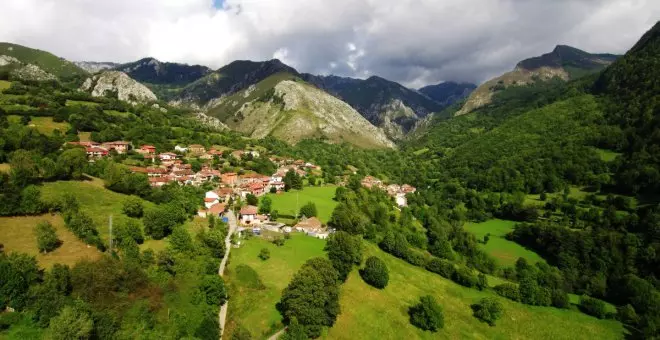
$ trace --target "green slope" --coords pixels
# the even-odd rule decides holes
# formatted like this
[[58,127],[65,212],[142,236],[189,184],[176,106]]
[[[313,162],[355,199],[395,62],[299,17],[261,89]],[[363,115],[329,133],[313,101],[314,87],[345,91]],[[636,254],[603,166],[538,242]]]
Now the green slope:
[[19,45],[10,43],[0,42],[0,55],[5,55],[13,57],[24,63],[35,64],[45,71],[54,75],[60,78],[70,78],[70,77],[86,75],[88,73],[71,62],[45,51],[34,49]]
[[[548,307],[537,307],[525,305],[499,298],[504,307],[504,315],[493,328],[473,317],[470,305],[482,298],[497,296],[492,292],[465,288],[428,271],[410,265],[383,252],[373,244],[365,243],[366,247],[365,258],[372,255],[381,258],[386,264],[390,273],[389,285],[383,290],[376,289],[363,282],[356,269],[351,273],[348,280],[341,288],[341,312],[336,323],[323,338],[330,339],[620,339],[623,335],[623,328],[620,323],[612,320],[602,321],[573,310],[564,310]],[[422,331],[409,323],[407,309],[426,293],[436,297],[444,310],[445,327],[436,333]]]

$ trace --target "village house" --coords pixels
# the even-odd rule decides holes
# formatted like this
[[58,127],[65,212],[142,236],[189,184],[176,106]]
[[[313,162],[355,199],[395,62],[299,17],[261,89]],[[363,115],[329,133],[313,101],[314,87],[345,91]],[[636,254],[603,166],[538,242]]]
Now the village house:
[[172,180],[168,177],[170,176],[164,176],[160,177],[150,177],[149,180],[151,186],[154,187],[160,187],[170,182]]
[[127,153],[130,147],[130,143],[125,141],[116,141],[112,142],[107,142],[102,144],[102,146],[108,150],[113,150],[113,149],[119,154]]
[[91,147],[87,147],[85,148],[86,152],[88,158],[93,159],[99,159],[107,156],[109,152],[108,151],[107,149],[99,147],[93,146]]
[[174,153],[168,152],[164,153],[159,154],[159,159],[162,161],[173,161],[177,159],[178,157],[178,155]]
[[156,154],[156,150],[155,146],[149,145],[143,145],[138,149],[137,148],[136,152],[145,155],[152,155]]
[[165,168],[157,167],[150,167],[146,168],[147,171],[147,175],[150,177],[160,177],[165,176],[168,172],[169,171]]
[[205,147],[203,145],[197,144],[191,144],[193,145],[189,145],[188,149],[191,153],[200,155],[205,153],[206,151]]
[[230,199],[234,192],[235,191],[231,188],[224,187],[220,188],[219,188],[214,191],[218,196],[220,200],[226,202]]
[[68,142],[65,144],[76,146],[91,147],[95,147],[100,146],[100,143],[95,142],[91,141],[86,141],[88,142]]
[[221,181],[222,183],[227,185],[232,186],[236,185],[237,179],[238,181],[238,176],[237,174],[232,172],[233,173],[227,173],[221,174]]
[[255,206],[248,205],[240,209],[239,216],[240,214],[240,219],[241,223],[245,224],[249,224],[254,222],[257,220],[257,216],[258,208]]
[[177,145],[174,147],[174,151],[176,151],[182,153],[187,153],[188,149],[188,148]]
[[294,228],[297,231],[304,232],[308,233],[306,232],[318,231],[322,229],[322,224],[320,220],[318,218],[314,217],[309,217],[311,218],[304,218],[295,225]]
[[213,216],[217,218],[221,217],[224,213],[226,209],[226,203],[216,203],[209,208],[207,212],[207,216]]

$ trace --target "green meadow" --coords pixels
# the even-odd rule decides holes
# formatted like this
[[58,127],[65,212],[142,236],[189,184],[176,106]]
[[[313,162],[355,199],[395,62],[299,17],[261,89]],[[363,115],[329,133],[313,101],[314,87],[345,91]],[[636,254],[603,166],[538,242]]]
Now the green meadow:
[[277,210],[283,221],[290,221],[296,216],[296,207],[299,208],[308,202],[314,202],[317,208],[319,214],[318,218],[324,223],[328,222],[337,203],[333,198],[336,190],[336,186],[327,185],[329,186],[311,187],[304,187],[303,190],[292,190],[288,192],[284,192],[279,194],[267,194],[273,201],[272,209]]
[[486,234],[490,234],[489,241],[485,244],[480,244],[481,248],[496,259],[499,265],[506,266],[510,266],[514,265],[517,259],[521,257],[532,263],[545,261],[539,255],[532,251],[527,249],[516,243],[505,238],[506,234],[512,230],[516,222],[496,219],[480,223],[476,223],[470,222],[465,225],[465,229],[474,234],[480,242]]

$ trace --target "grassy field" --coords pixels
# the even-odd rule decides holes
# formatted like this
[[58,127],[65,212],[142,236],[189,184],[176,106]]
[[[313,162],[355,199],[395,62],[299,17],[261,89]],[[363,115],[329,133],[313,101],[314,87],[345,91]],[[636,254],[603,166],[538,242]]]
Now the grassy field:
[[480,244],[481,248],[496,259],[499,264],[505,266],[511,266],[515,264],[516,260],[521,256],[531,263],[535,263],[543,260],[539,255],[532,251],[527,249],[516,243],[505,239],[505,235],[512,230],[516,222],[496,219],[480,223],[467,223],[464,228],[476,236],[478,240],[482,240],[487,233],[490,233],[490,238],[487,244]]
[[95,102],[84,101],[70,100],[66,100],[65,106],[98,106],[99,104]]
[[[621,339],[623,335],[623,327],[619,322],[608,320],[600,320],[572,310],[561,310],[556,308],[528,306],[500,298],[504,308],[504,314],[495,327],[491,327],[473,317],[470,305],[483,297],[494,296],[494,292],[465,288],[421,268],[412,266],[383,252],[371,244],[366,244],[365,258],[372,255],[377,256],[383,260],[389,268],[390,276],[389,285],[383,290],[376,289],[364,283],[355,269],[341,289],[341,312],[335,325],[321,338],[328,339]],[[420,295],[432,294],[443,307],[445,323],[445,327],[437,333],[424,332],[410,324],[407,312],[408,307],[416,302]]]
[[611,162],[618,156],[622,154],[610,150],[600,149],[597,148],[596,150],[602,161]]
[[2,91],[11,87],[11,82],[4,80],[0,80],[0,91]]
[[[563,197],[563,191],[559,191],[554,193],[548,193],[547,197],[545,202],[540,199],[540,194],[531,194],[527,195],[525,201],[525,205],[540,207],[544,206],[547,200],[548,200],[554,197]],[[586,190],[588,188],[582,188],[574,186],[570,186],[570,191],[568,195],[569,198],[574,198],[578,200],[584,199],[588,195],[592,193],[587,191]],[[598,196],[603,197],[602,194]]]
[[[67,193],[72,194],[78,198],[82,209],[91,216],[98,228],[100,234],[105,241],[108,237],[108,219],[111,214],[113,217],[113,223],[121,223],[129,218],[122,213],[122,205],[124,201],[128,196],[108,190],[103,187],[103,182],[99,179],[95,179],[88,181],[61,181],[45,183],[42,188],[42,198],[47,201],[57,199]],[[144,209],[153,206],[153,202],[143,201]]]
[[91,132],[79,132],[78,135],[80,141],[82,142],[86,142],[91,141]]
[[[66,264],[71,266],[81,259],[86,258],[94,259],[98,258],[100,254],[95,247],[88,246],[81,241],[66,228],[62,219],[59,215],[54,215],[47,214],[39,216],[11,217],[4,217],[0,218],[0,243],[3,244],[6,252],[21,252],[36,256],[40,266],[44,268],[50,268],[53,264],[58,263]],[[62,242],[61,246],[52,252],[47,254],[40,253],[37,247],[36,238],[33,232],[33,228],[41,221],[49,221],[56,229],[57,236]]]
[[63,134],[70,129],[70,125],[66,122],[54,122],[52,117],[32,117],[29,126],[37,129],[41,133],[48,135],[52,134],[55,129],[59,130]]
[[277,210],[282,218],[282,222],[289,222],[296,214],[296,206],[300,207],[310,201],[315,203],[317,208],[320,220],[324,223],[328,221],[337,203],[333,199],[336,190],[336,186],[324,186],[320,187],[304,187],[301,191],[293,190],[279,194],[267,194],[272,198],[273,202],[272,210]]
[[[281,328],[281,317],[275,308],[275,304],[279,301],[282,291],[288,284],[295,273],[306,260],[315,257],[325,257],[323,250],[325,241],[294,233],[291,239],[286,241],[284,246],[280,247],[257,237],[243,242],[241,248],[232,250],[225,278],[229,285],[231,299],[228,312],[227,334],[232,333],[238,323],[252,334],[253,339],[263,339]],[[262,248],[269,248],[271,256],[269,260],[263,261],[257,257]],[[225,338],[232,338],[228,335]]]
[[10,165],[7,163],[0,163],[0,172],[9,172],[10,170]]

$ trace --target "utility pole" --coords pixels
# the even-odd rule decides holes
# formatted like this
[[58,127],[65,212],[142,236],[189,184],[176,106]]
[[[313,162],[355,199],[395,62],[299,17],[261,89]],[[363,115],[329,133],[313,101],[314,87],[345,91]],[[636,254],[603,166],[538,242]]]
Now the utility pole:
[[112,253],[113,247],[113,236],[112,231],[113,233],[112,226],[112,215],[110,215],[109,218],[109,247],[110,253]]
[[298,219],[299,209],[298,210],[299,200],[298,202],[299,197],[299,193],[300,192],[296,191],[296,206],[295,215],[295,219]]

